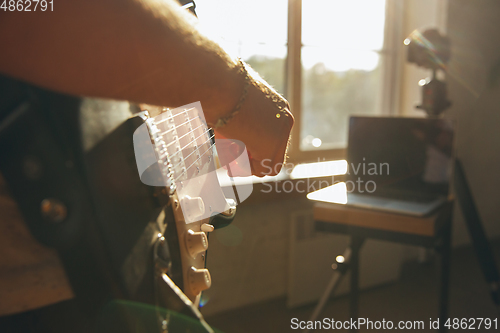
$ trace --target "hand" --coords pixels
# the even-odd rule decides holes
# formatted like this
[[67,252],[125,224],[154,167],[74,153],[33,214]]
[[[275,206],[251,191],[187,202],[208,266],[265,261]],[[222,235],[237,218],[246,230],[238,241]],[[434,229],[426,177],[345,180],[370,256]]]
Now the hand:
[[[276,165],[284,162],[290,134],[294,121],[288,102],[256,75],[252,73],[253,81],[249,88],[247,97],[239,113],[225,126],[216,129],[216,133],[230,139],[236,139],[242,141],[246,146],[250,159],[252,174],[260,177],[268,175],[273,176],[277,174],[281,168]],[[283,111],[278,108],[279,104],[284,106]]]

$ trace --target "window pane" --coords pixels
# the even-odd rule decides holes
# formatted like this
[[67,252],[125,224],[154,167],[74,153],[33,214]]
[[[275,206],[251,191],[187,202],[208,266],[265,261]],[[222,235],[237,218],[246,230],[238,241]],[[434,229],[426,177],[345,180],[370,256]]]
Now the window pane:
[[383,46],[385,11],[385,1],[380,0],[350,1],[320,0],[303,0],[303,17],[302,36],[304,45],[302,49],[302,109],[300,150],[309,150],[342,148],[346,146],[348,119],[350,115],[372,115],[380,113],[380,64],[382,55],[379,51]]
[[327,44],[337,48],[350,49],[381,50],[383,43],[383,36],[385,20],[385,0],[302,0],[302,41],[304,45],[314,45],[319,46]]
[[211,34],[222,37],[227,41],[237,42],[241,41],[245,42],[274,43],[285,44],[287,39],[287,0],[254,0],[250,1],[246,0],[200,0],[196,2],[196,9],[199,21],[203,28],[209,30]]
[[280,93],[284,93],[284,74],[286,53],[287,31],[287,10],[288,0],[255,0],[251,1],[243,0],[198,0],[195,4],[201,27],[229,53],[241,58],[249,64],[268,82]]
[[[330,69],[322,61],[307,69],[303,68],[302,90],[301,150],[342,148],[346,146],[348,118],[351,114],[362,115],[372,115],[378,112],[378,103],[380,71],[378,66],[370,70],[363,70],[351,69],[344,71],[335,71]],[[357,51],[356,58],[366,59],[367,64],[378,60],[379,55],[371,51]],[[308,51],[304,47],[304,52]]]
[[282,46],[279,48],[271,47],[277,51],[281,51],[281,56],[270,55],[270,52],[266,52],[266,48],[261,47],[255,49],[260,49],[260,53],[255,54],[248,58],[242,58],[254,69],[277,91],[283,95],[285,91],[285,70],[286,46]]

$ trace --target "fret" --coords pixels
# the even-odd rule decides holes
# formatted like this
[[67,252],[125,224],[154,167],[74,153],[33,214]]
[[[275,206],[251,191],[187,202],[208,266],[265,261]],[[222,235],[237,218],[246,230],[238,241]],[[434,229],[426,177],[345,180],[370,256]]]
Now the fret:
[[[210,146],[210,142],[211,138],[210,138],[205,142],[209,144],[209,146],[207,150],[202,154],[201,155],[199,159],[200,159],[208,152],[212,152],[213,147],[214,149],[215,144],[211,144]],[[195,166],[194,164],[198,161],[198,158],[195,162],[187,167],[184,172],[189,172],[186,170],[189,170]],[[176,183],[181,177],[180,176],[182,175],[179,175],[178,178],[175,178]]]
[[[186,142],[182,151],[184,162],[186,164],[192,163],[189,161],[190,153],[191,149],[195,149],[196,142],[193,131],[192,126],[192,120],[188,112],[188,110],[184,109],[183,112],[184,121],[185,125],[184,124],[183,129],[187,135],[184,139]],[[186,173],[183,173],[184,178],[190,178],[189,172],[184,172]],[[189,170],[186,167],[185,171]]]
[[215,152],[214,135],[207,126],[199,102],[184,107],[168,110],[153,118],[147,120],[151,142],[153,143],[160,173],[159,178],[155,176],[153,167],[152,173],[159,181],[156,186],[167,186],[170,195],[176,194],[180,203],[191,198],[202,197],[207,209],[198,216],[187,216],[185,222],[189,223],[194,222],[200,218],[206,218],[216,213],[226,210],[227,202],[219,197],[208,194],[206,189],[218,185],[217,175],[215,173],[216,167],[214,159]]
[[[156,121],[156,125],[158,125],[168,120],[168,118],[164,117],[162,117],[165,113],[166,112],[170,111],[171,113],[171,110],[167,108],[164,108],[162,113],[156,117],[154,117],[162,120]],[[170,119],[178,116],[182,114],[179,113],[177,114],[172,116],[172,115],[169,117]],[[192,110],[195,108],[192,108],[188,110]]]
[[[193,146],[193,151],[186,156],[185,155],[184,160],[186,160],[191,157],[192,154],[196,153],[197,161],[200,157],[199,148],[201,148],[202,145],[206,143],[210,140],[210,138],[204,142],[198,147],[197,145]],[[200,138],[206,134],[210,133],[209,132],[208,128],[206,131],[202,133],[199,137],[198,137],[193,141],[196,141],[196,139]]]
[[160,163],[166,171],[162,173],[166,178],[170,172],[178,187],[182,187],[182,181],[205,174],[215,170],[215,164],[213,160],[214,151],[214,146],[210,143],[212,137],[203,118],[196,107],[190,107],[191,108],[163,109],[162,113],[155,118],[150,125],[151,138],[156,148],[158,158]]
[[164,126],[165,131],[163,133],[164,140],[168,143],[167,150],[170,156],[172,165],[171,167],[173,172],[174,176],[182,171],[185,167],[184,160],[181,154],[182,149],[181,146],[181,142],[179,132],[179,126],[176,122],[179,120],[177,113],[176,115],[172,114],[172,110],[168,110],[165,112],[165,116],[167,119]]
[[[200,124],[197,128],[193,129],[195,130],[199,128],[203,127],[204,124]],[[186,133],[180,137],[178,138],[181,138],[191,133]],[[172,142],[171,144],[167,144],[167,146],[169,146],[173,144]]]
[[[192,118],[194,119],[189,119],[182,123],[181,124],[175,125],[175,129],[176,129],[185,125],[190,121],[194,120],[195,119],[197,118]],[[162,134],[170,132],[174,129],[172,128],[165,130]],[[173,116],[172,118],[166,119],[168,121],[173,122]],[[163,121],[162,123],[164,123]]]
[[171,163],[167,152],[167,148],[162,136],[160,134],[160,129],[156,125],[153,119],[148,118],[145,122],[149,131],[149,135],[154,147],[156,154],[159,158],[158,164],[160,165],[160,178],[156,181],[162,182],[168,187],[171,194],[175,189],[175,184],[174,177],[171,171]]
[[[165,142],[167,142],[167,148],[172,166],[172,170],[177,180],[184,180],[207,172],[203,167],[212,161],[213,152],[209,149],[208,159],[203,159],[202,156],[208,152],[200,150],[206,143],[209,133],[206,125],[198,113],[196,108],[179,109],[174,115],[171,110],[166,110],[156,122],[161,130],[161,134]],[[190,168],[185,166],[190,164]]]

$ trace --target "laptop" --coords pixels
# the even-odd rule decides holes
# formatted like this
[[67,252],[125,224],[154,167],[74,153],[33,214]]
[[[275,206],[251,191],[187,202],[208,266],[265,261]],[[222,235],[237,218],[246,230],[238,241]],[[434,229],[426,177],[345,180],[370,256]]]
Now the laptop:
[[376,117],[350,117],[347,155],[348,168],[345,185],[348,196],[345,205],[418,216],[426,216],[445,203],[448,198],[454,158],[454,123],[447,119]]

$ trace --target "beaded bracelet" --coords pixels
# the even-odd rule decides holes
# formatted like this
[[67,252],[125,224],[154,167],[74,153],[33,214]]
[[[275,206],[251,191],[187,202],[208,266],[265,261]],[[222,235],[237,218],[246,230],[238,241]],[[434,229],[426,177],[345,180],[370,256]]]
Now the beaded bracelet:
[[238,102],[233,110],[229,114],[218,119],[215,124],[209,124],[213,129],[218,128],[224,126],[237,114],[238,114],[242,106],[246,99],[251,80],[247,70],[244,62],[238,57],[238,60],[240,71],[245,77],[245,81],[243,91],[241,96]]

